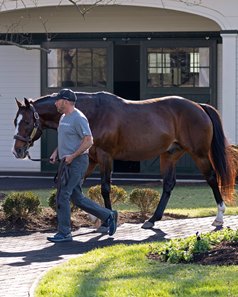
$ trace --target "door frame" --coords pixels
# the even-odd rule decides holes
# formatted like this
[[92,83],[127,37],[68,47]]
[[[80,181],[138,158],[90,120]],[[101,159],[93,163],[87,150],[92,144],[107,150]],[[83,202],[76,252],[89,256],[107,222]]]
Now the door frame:
[[[106,88],[100,87],[80,87],[80,91],[85,92],[93,92],[104,91],[113,92],[113,41],[70,41],[60,42],[51,42],[49,49],[53,49],[60,48],[58,49],[71,48],[107,48],[107,79]],[[42,65],[41,76],[41,91],[42,95],[54,93],[59,91],[62,87],[48,87],[47,76],[47,53],[42,51],[41,56]],[[57,134],[47,129],[48,130],[44,130],[41,139],[41,155],[43,159],[48,158],[50,153],[49,149],[54,143],[56,148],[57,144]],[[48,172],[55,171],[55,166],[53,166],[47,162],[41,161],[41,172]],[[79,87],[71,87],[71,89],[75,91],[79,91]],[[49,44],[43,43],[44,48]]]

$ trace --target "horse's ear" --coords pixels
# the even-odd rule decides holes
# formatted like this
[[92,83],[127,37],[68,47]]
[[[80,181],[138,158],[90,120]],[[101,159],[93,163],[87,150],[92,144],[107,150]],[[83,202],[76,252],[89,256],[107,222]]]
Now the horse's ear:
[[24,97],[24,102],[26,107],[30,107],[30,103],[28,99]]
[[15,98],[16,102],[19,109],[22,105],[23,104],[19,101],[18,100],[15,96]]

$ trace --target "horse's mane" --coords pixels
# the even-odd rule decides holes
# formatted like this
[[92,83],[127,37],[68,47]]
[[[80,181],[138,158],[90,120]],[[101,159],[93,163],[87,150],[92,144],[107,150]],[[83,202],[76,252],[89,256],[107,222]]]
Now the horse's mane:
[[75,92],[75,93],[77,97],[77,101],[80,105],[80,100],[81,102],[84,101],[85,103],[89,103],[92,102],[94,106],[98,107],[101,106],[101,107],[105,105],[109,106],[116,103],[117,104],[126,100],[114,94],[108,92],[102,91],[98,92],[94,92],[92,93],[86,92]]
[[[75,92],[78,102],[79,103],[83,101],[88,103],[92,102],[94,103],[93,105],[97,107],[101,106],[102,107],[105,105],[109,106],[121,104],[122,102],[122,105],[127,104],[133,105],[150,104],[154,102],[162,101],[168,99],[166,98],[183,99],[184,101],[184,98],[177,96],[172,96],[157,98],[153,98],[142,100],[132,100],[126,99],[106,91],[92,92],[82,92],[78,91],[76,92]],[[29,98],[28,101],[34,105],[36,104],[40,106],[46,104],[51,104],[55,102],[54,97],[57,93],[54,93],[42,96],[35,99]],[[22,104],[24,105],[24,101]]]
[[116,95],[109,92],[104,91],[100,91],[98,92],[91,92],[93,93],[87,92],[75,92],[76,95],[79,100],[81,96],[82,97],[85,97],[91,99],[89,98],[94,99],[98,99],[98,98],[102,99],[102,98],[106,100],[111,99],[109,100],[116,99],[120,99],[124,100],[123,99]]

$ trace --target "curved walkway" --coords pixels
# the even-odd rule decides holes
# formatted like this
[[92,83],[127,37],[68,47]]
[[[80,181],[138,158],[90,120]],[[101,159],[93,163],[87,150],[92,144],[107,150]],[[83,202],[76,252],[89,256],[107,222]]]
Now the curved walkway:
[[[34,285],[42,274],[48,269],[69,259],[77,256],[98,247],[103,247],[120,243],[129,244],[156,241],[164,239],[180,238],[192,235],[197,232],[204,233],[215,230],[211,224],[215,218],[210,217],[205,218],[170,220],[164,220],[157,222],[152,230],[145,230],[141,228],[141,224],[124,224],[118,227],[117,231],[112,238],[91,228],[82,228],[73,234],[74,242],[53,244],[47,241],[46,238],[49,234],[40,232],[28,233],[22,233],[1,234],[0,239],[0,297],[22,297],[33,296]],[[234,229],[238,229],[238,216],[225,216],[225,220],[224,227],[229,227]]]

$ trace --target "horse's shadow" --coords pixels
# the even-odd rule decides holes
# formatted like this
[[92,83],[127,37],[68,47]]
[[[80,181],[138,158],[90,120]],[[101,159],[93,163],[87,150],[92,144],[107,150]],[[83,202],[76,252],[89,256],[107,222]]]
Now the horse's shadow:
[[[158,241],[162,241],[165,239],[166,233],[165,233],[159,229],[153,229],[154,234],[142,240],[138,239],[126,239],[124,240],[120,239],[118,240],[112,237],[106,237],[107,235],[93,231],[85,233],[82,235],[91,234],[95,233],[95,236],[91,237],[86,241],[80,242],[80,236],[83,234],[77,234],[73,236],[73,241],[65,243],[59,243],[53,244],[46,241],[45,245],[42,249],[38,249],[26,251],[10,252],[0,251],[0,258],[8,257],[17,258],[21,258],[20,260],[12,263],[6,264],[4,265],[15,266],[25,266],[33,264],[31,263],[44,262],[51,262],[63,260],[65,255],[73,255],[77,256],[78,255],[83,254],[97,248],[101,248],[118,244],[122,244],[129,245],[150,242]],[[25,239],[27,242],[27,235]],[[105,237],[105,239],[102,238]]]
[[[44,262],[56,262],[65,259],[65,256],[75,256],[86,253],[94,249],[98,248],[102,248],[119,244],[130,245],[143,243],[158,242],[165,241],[168,234],[164,232],[160,229],[152,228],[153,234],[143,239],[140,239],[134,235],[127,239],[128,234],[125,234],[125,239],[117,239],[113,237],[109,237],[104,233],[99,233],[95,230],[89,231],[82,233],[81,232],[77,233],[73,236],[73,241],[65,243],[57,243],[52,245],[52,243],[46,241],[42,249],[36,249],[27,251],[11,252],[0,251],[0,258],[8,257],[15,258],[21,258],[20,260],[12,263],[4,264],[11,266],[25,266],[33,264],[31,263]],[[84,236],[86,235],[90,236],[88,240],[80,242],[80,236]],[[210,232],[215,232],[222,229],[224,227],[216,227]],[[30,233],[24,233],[25,238],[23,239],[27,241],[27,236]]]

